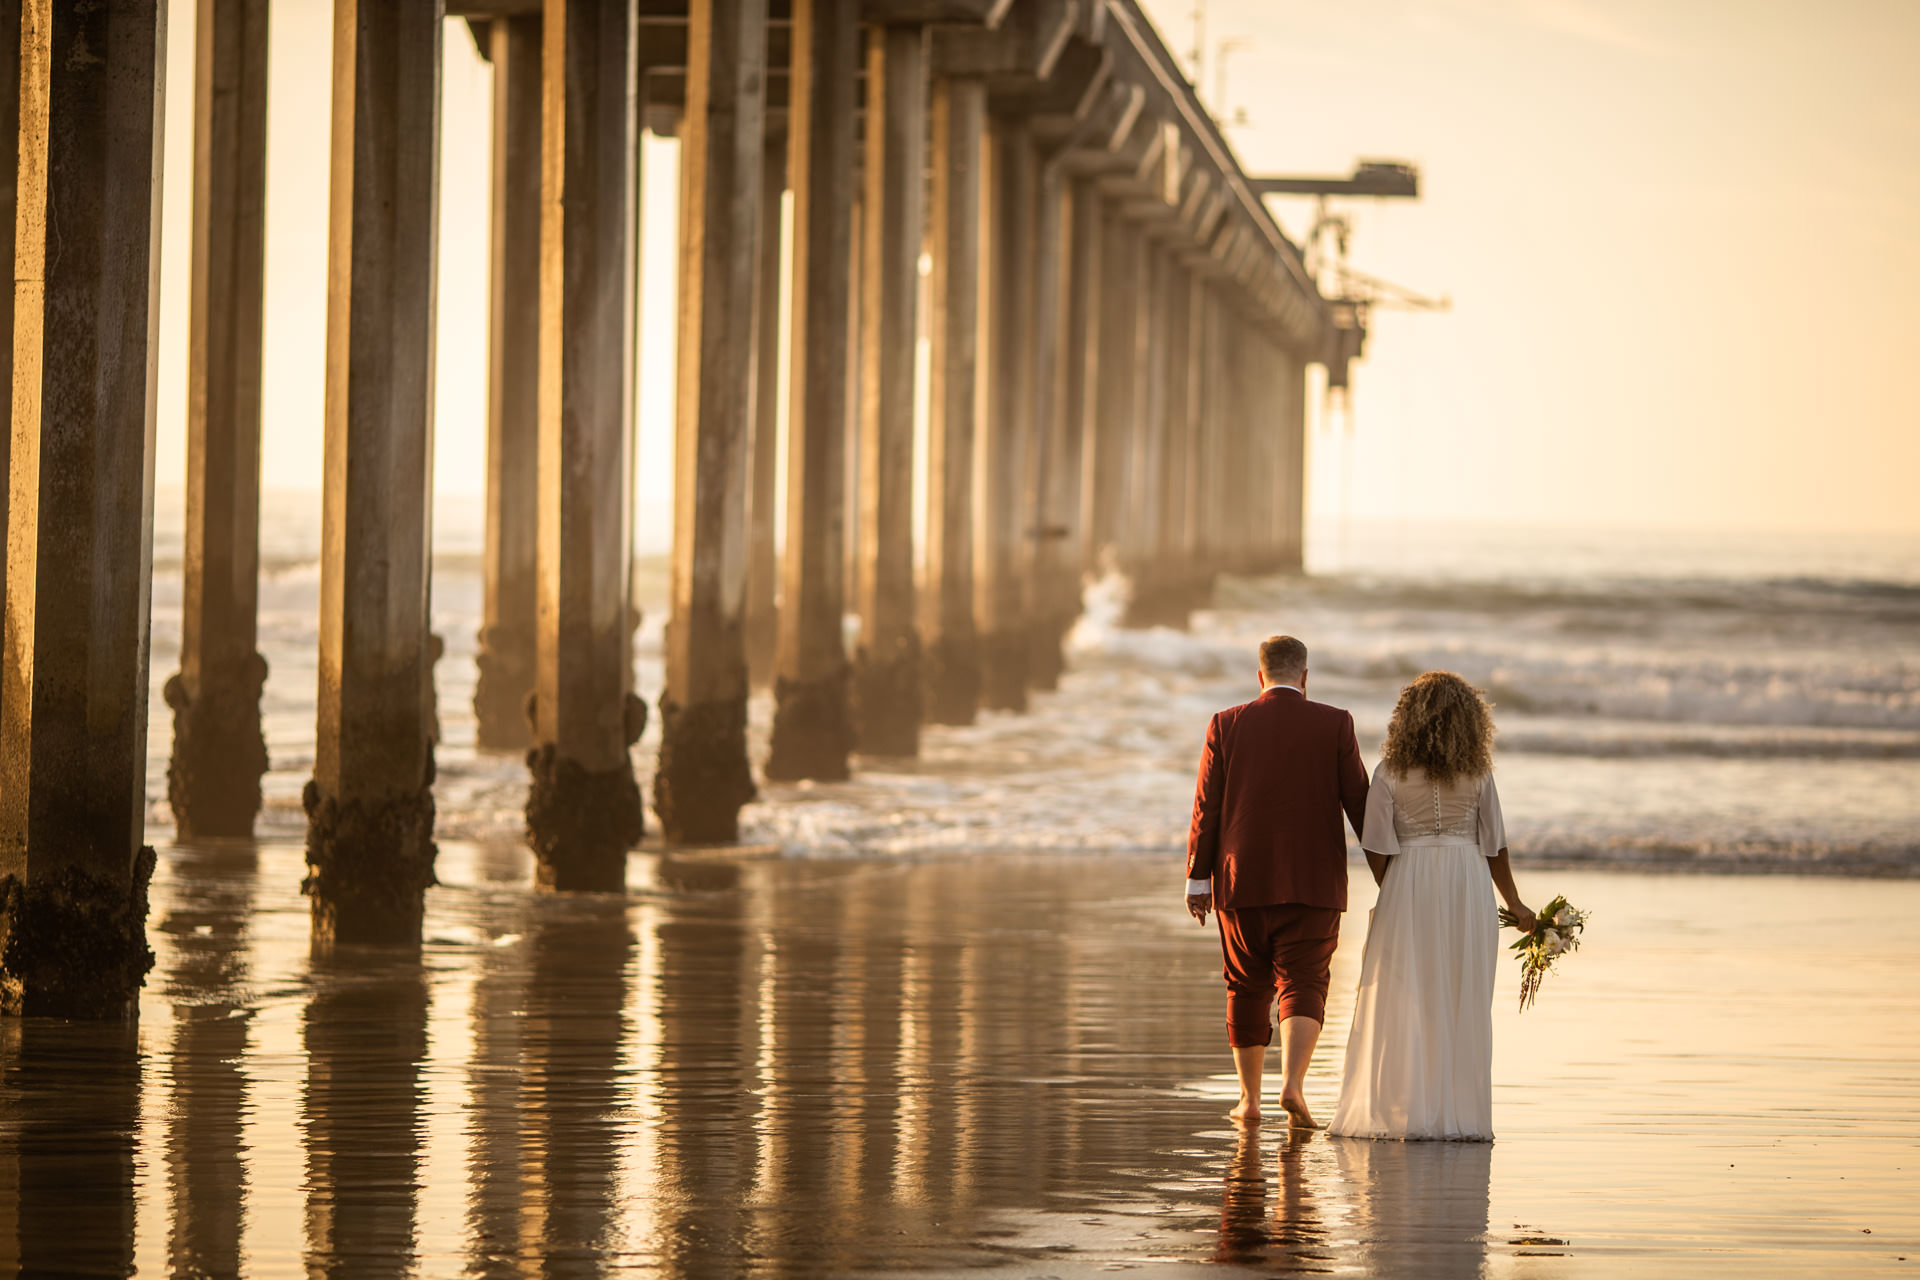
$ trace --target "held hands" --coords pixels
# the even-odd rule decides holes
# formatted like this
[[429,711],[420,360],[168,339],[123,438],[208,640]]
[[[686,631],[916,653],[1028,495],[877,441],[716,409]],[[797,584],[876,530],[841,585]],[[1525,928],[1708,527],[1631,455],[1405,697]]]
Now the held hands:
[[1532,910],[1523,905],[1517,905],[1511,909],[1515,918],[1515,927],[1524,934],[1529,934],[1533,932],[1537,924],[1537,916]]
[[1186,905],[1189,912],[1201,926],[1205,926],[1207,915],[1212,906],[1212,896],[1210,892],[1199,894],[1189,894],[1186,899]]

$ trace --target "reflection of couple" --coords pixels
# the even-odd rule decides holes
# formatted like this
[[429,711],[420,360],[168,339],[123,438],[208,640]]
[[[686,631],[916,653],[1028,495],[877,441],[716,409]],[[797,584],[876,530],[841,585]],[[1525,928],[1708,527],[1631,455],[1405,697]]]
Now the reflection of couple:
[[1329,968],[1346,902],[1347,870],[1342,814],[1357,832],[1380,890],[1366,944],[1340,1099],[1330,1131],[1339,1135],[1410,1139],[1491,1140],[1491,1002],[1498,948],[1494,887],[1529,931],[1534,921],[1513,883],[1490,759],[1492,728],[1487,704],[1458,675],[1430,671],[1404,689],[1390,723],[1381,763],[1369,787],[1349,712],[1306,699],[1307,653],[1301,641],[1281,635],[1260,645],[1261,697],[1213,716],[1201,760],[1188,853],[1188,909],[1198,920],[1217,910],[1228,991],[1228,1033],[1242,1093],[1233,1118],[1249,1125],[1260,1119],[1260,1087],[1276,992],[1284,1063],[1283,1105],[1294,1127],[1317,1128],[1304,1096],[1304,1076],[1324,1018]]
[[1326,1142],[1313,1130],[1293,1128],[1279,1146],[1271,1197],[1257,1129],[1244,1129],[1225,1174],[1216,1262],[1291,1272],[1330,1271],[1338,1267],[1375,1275],[1418,1275],[1424,1280],[1478,1279],[1486,1268],[1491,1146],[1478,1143],[1414,1143]]

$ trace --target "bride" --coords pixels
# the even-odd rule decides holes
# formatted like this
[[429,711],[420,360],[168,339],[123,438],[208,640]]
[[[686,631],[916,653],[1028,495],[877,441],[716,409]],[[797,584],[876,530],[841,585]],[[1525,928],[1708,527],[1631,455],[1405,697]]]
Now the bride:
[[1330,1133],[1354,1137],[1491,1141],[1492,998],[1499,944],[1493,887],[1528,932],[1536,923],[1514,884],[1491,764],[1492,721],[1488,704],[1464,678],[1435,670],[1419,676],[1401,693],[1368,795],[1361,845],[1380,890],[1367,937],[1340,1098]]

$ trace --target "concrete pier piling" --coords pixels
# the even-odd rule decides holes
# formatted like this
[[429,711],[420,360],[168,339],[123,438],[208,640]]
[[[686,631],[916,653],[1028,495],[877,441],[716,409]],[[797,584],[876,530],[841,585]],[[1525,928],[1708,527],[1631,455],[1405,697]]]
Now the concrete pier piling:
[[633,695],[628,639],[628,385],[633,298],[633,217],[638,127],[629,89],[635,77],[631,0],[571,0],[549,5],[543,21],[543,138],[541,183],[538,432],[539,467],[536,668],[527,829],[540,887],[550,890],[618,891],[625,886],[626,853],[642,835],[641,800],[628,750],[645,725],[644,705]]
[[437,0],[341,0],[334,9],[332,149],[318,704],[315,767],[303,797],[308,820],[308,878],[315,950],[353,944],[419,945],[425,889],[434,882],[432,730],[427,685],[432,670],[428,615],[439,76],[442,25]]
[[1065,569],[1071,572],[1077,601],[1078,585],[1096,566],[1095,519],[1101,500],[1099,465],[1105,460],[1100,446],[1103,333],[1102,329],[1106,219],[1095,182],[1082,178],[1073,184],[1065,347],[1066,384],[1064,414],[1075,437],[1075,472],[1070,481],[1078,486],[1074,525]]
[[849,673],[841,626],[845,609],[847,434],[851,380],[849,373],[854,246],[855,116],[860,47],[856,0],[792,0],[793,65],[789,101],[789,187],[793,193],[787,504],[773,732],[764,775],[770,780],[844,780],[852,747]]
[[193,103],[195,142],[193,252],[188,368],[187,470],[180,670],[164,686],[175,719],[168,795],[181,838],[248,836],[261,803],[260,780],[268,765],[258,706],[268,666],[256,649],[264,260],[268,0],[209,0],[199,6]]
[[538,539],[538,401],[540,312],[543,33],[538,14],[495,18],[488,24],[487,41],[494,79],[492,200],[483,606],[474,701],[477,747],[493,751],[523,751],[531,742],[527,703],[535,684]]
[[667,630],[667,670],[655,803],[669,843],[728,843],[737,839],[739,810],[755,793],[745,743],[748,685],[744,635],[748,453],[752,438],[754,344],[749,323],[755,300],[756,250],[761,228],[762,137],[766,82],[766,0],[695,0],[690,10],[687,108],[682,128],[680,318],[671,618]]
[[993,710],[1024,711],[1027,706],[1027,669],[1033,641],[1024,592],[1032,543],[1028,535],[1032,511],[1029,484],[1034,424],[1034,226],[1036,211],[1036,162],[1031,138],[1021,120],[996,117],[993,128],[989,185],[990,335],[987,410],[979,452],[980,520],[976,533],[976,601],[981,669],[981,706]]
[[981,675],[974,619],[974,464],[977,409],[983,140],[986,111],[986,85],[976,77],[939,77],[934,81],[931,100],[932,142],[928,239],[931,247],[930,302],[930,369],[925,572],[921,605],[926,720],[935,724],[962,725],[974,722],[979,702]]
[[[15,260],[20,129],[21,13],[23,0],[0,0],[0,254],[7,263]],[[0,368],[4,368],[10,387],[13,380],[13,347],[15,288],[0,288],[0,346]],[[8,477],[0,482],[0,530],[6,527],[11,488],[10,475],[12,395],[4,401],[8,425],[0,431],[0,476]],[[0,621],[5,609],[8,554],[0,547]],[[0,673],[0,717],[4,717],[5,678]]]
[[1077,564],[1069,545],[1078,514],[1079,433],[1066,411],[1066,380],[1064,372],[1065,314],[1071,259],[1065,240],[1069,227],[1066,190],[1059,164],[1049,157],[1037,164],[1033,262],[1032,394],[1032,436],[1029,446],[1029,482],[1023,504],[1026,553],[1025,605],[1028,622],[1027,684],[1034,690],[1054,690],[1064,669],[1063,641],[1079,612]]
[[0,675],[0,1012],[61,1017],[125,1017],[153,960],[144,938],[148,884],[156,859],[144,842],[161,140],[163,14],[153,0],[89,7],[29,0],[0,12],[19,24],[4,56],[17,60],[19,132],[4,673]]
[[1307,413],[1306,363],[1297,353],[1287,359],[1285,380],[1280,389],[1279,402],[1286,426],[1283,454],[1289,468],[1277,490],[1283,506],[1278,526],[1281,542],[1281,569],[1298,573],[1304,570],[1305,452]]
[[860,644],[855,658],[852,699],[856,746],[863,755],[910,756],[918,753],[922,707],[922,677],[917,620],[913,541],[915,322],[921,248],[928,89],[926,27],[915,24],[879,26],[870,36],[867,61],[864,232],[861,309],[860,564]]
[[1088,570],[1099,574],[1118,567],[1120,544],[1131,516],[1127,502],[1135,394],[1137,267],[1138,238],[1122,220],[1109,214],[1100,239],[1104,254],[1097,329],[1099,378],[1096,383],[1095,428],[1089,440]]
[[1191,456],[1191,426],[1189,398],[1192,289],[1189,274],[1170,257],[1162,304],[1167,312],[1163,422],[1164,445],[1160,527],[1162,531],[1158,616],[1168,625],[1185,629],[1194,603],[1191,589],[1192,547],[1189,535],[1188,478]]
[[776,540],[780,411],[779,370],[782,330],[782,199],[787,179],[786,135],[770,130],[763,145],[758,260],[755,287],[752,435],[748,471],[746,598],[744,612],[745,639],[750,685],[759,689],[771,684],[777,645],[777,604],[779,573]]

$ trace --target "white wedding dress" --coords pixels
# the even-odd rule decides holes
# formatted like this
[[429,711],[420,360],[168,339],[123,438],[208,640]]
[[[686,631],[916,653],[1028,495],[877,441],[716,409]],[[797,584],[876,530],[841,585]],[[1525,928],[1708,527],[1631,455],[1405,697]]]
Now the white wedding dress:
[[1363,849],[1392,858],[1368,930],[1339,1103],[1329,1130],[1334,1136],[1491,1142],[1492,999],[1500,939],[1495,896],[1487,861],[1506,845],[1499,802],[1491,775],[1435,785],[1418,768],[1399,778],[1380,766],[1371,781],[1362,838]]

